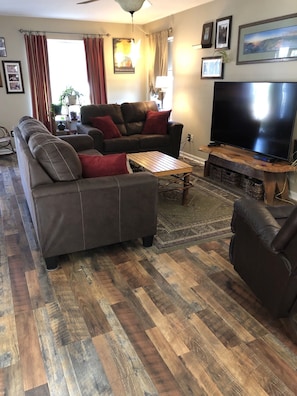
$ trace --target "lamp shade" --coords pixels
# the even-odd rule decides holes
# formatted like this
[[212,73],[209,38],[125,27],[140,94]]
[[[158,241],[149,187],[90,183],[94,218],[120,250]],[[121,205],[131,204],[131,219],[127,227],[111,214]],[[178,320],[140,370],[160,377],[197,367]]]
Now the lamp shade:
[[122,9],[128,12],[133,13],[139,10],[142,6],[144,2],[144,0],[116,0],[120,5]]
[[156,80],[155,88],[165,89],[169,87],[169,77],[167,76],[158,76],[157,75]]

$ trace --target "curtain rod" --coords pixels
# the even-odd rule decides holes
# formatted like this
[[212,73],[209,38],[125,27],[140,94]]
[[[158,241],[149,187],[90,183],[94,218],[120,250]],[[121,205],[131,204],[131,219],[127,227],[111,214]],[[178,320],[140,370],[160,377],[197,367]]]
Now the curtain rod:
[[150,33],[146,33],[147,37],[148,36],[155,34],[160,33],[167,31],[168,35],[169,34],[173,32],[173,28],[172,27],[168,27],[170,28],[159,31]]
[[65,32],[47,31],[32,31],[21,29],[19,29],[20,34],[21,33],[30,34],[34,33],[37,34],[43,33],[42,34],[48,33],[53,34],[71,34],[75,35],[92,36],[97,36],[101,37],[105,36],[109,37],[111,35],[108,33],[100,34],[88,33],[70,32]]

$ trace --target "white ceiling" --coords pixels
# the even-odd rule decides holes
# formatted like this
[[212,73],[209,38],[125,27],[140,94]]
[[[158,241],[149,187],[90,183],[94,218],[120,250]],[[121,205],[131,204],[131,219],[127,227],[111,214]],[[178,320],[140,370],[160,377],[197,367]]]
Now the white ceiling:
[[[32,17],[62,19],[95,21],[119,23],[131,23],[131,15],[123,10],[115,0],[99,0],[89,4],[77,5],[76,3],[82,0],[0,0],[0,15]],[[145,24],[203,4],[214,0],[150,0],[152,6],[148,8],[143,8],[134,14],[134,24]]]

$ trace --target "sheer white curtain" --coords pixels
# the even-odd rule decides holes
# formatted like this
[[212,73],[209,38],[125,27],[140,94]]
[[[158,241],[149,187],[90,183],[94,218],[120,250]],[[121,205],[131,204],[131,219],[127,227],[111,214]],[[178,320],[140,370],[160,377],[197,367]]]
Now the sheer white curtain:
[[149,92],[154,94],[155,86],[156,76],[167,76],[168,68],[168,30],[155,33],[149,35],[149,58],[148,56],[149,62]]

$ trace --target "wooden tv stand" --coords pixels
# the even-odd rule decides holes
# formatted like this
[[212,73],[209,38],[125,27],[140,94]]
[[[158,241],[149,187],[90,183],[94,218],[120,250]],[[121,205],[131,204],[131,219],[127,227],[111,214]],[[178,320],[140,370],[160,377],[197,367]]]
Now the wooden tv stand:
[[259,160],[254,158],[254,154],[251,152],[227,146],[222,145],[220,146],[203,146],[198,149],[209,154],[209,159],[205,162],[204,175],[209,177],[209,168],[211,164],[214,164],[246,176],[263,181],[264,189],[264,202],[269,205],[273,205],[275,194],[280,193],[281,198],[288,199],[289,189],[287,178],[287,173],[295,171],[294,167],[283,161],[272,162],[272,163]]

